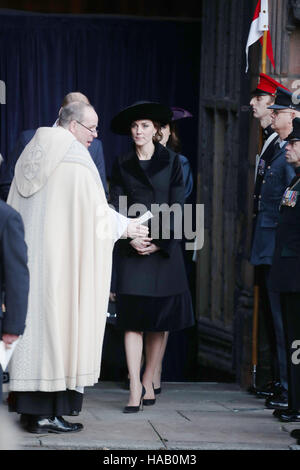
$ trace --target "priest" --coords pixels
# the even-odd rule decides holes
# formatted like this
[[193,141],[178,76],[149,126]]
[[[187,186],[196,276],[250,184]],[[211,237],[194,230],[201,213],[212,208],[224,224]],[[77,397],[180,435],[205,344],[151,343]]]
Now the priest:
[[134,238],[147,235],[147,228],[118,214],[108,206],[99,173],[88,151],[89,146],[97,135],[98,116],[92,106],[82,102],[73,102],[63,108],[56,128],[39,128],[18,159],[7,202],[23,215],[30,276],[30,286],[25,334],[17,346],[10,367],[10,389],[9,402],[10,410],[21,414],[21,421],[27,431],[35,433],[55,432],[60,433],[81,431],[83,424],[67,422],[63,416],[78,415],[81,409],[84,387],[97,383],[100,373],[101,354],[110,285],[112,249],[115,241],[122,236]]

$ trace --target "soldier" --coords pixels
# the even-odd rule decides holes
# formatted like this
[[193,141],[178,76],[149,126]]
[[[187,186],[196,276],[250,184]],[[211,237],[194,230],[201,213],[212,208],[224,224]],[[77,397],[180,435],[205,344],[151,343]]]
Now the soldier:
[[267,107],[274,103],[276,89],[283,86],[268,75],[261,73],[259,82],[256,89],[252,93],[250,104],[253,111],[253,116],[259,120],[262,128],[265,141],[261,153],[257,158],[255,177],[255,188],[253,198],[253,216],[254,220],[250,262],[255,266],[255,273],[256,281],[260,287],[261,303],[264,307],[263,312],[268,331],[273,373],[273,381],[267,386],[257,390],[256,394],[260,397],[264,397],[268,399],[267,407],[273,407],[274,403],[269,401],[280,398],[280,403],[287,407],[287,374],[286,357],[279,294],[271,291],[269,287],[269,273],[275,246],[275,234],[279,215],[278,208],[282,195],[287,184],[294,175],[294,170],[285,162],[285,148],[278,145],[278,135],[271,126],[272,118],[272,111]]
[[299,313],[300,305],[300,195],[300,117],[293,119],[293,129],[291,133],[286,139],[288,143],[286,147],[286,159],[295,169],[296,175],[291,181],[285,191],[280,206],[280,216],[276,239],[276,245],[270,277],[272,289],[280,294],[282,309],[284,329],[286,339],[288,372],[288,409],[276,413],[280,420],[286,422],[300,422],[300,317]]

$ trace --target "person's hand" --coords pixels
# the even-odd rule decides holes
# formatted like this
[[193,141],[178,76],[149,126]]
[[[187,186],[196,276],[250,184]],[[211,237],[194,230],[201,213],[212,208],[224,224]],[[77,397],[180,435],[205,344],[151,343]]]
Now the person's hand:
[[144,249],[148,247],[151,243],[152,239],[147,237],[143,238],[136,238],[130,242],[130,245],[140,254],[142,254]]
[[6,348],[9,348],[13,342],[17,340],[18,339],[18,335],[7,334],[3,334],[2,337],[2,339],[5,344]]
[[152,243],[144,250],[143,251],[142,255],[149,255],[154,253],[160,250],[160,247],[159,247],[153,243]]
[[137,222],[138,219],[133,219],[128,225],[127,230],[125,234],[126,237],[134,239],[139,238],[144,238],[148,236],[149,230],[145,225],[139,224]]
[[149,242],[151,239],[148,238],[143,240],[145,242],[142,244],[141,245],[140,240],[133,240],[131,243],[132,246],[137,250],[138,254],[145,256],[145,255],[149,255],[156,252],[157,251],[161,250],[160,249],[158,246],[153,243]]

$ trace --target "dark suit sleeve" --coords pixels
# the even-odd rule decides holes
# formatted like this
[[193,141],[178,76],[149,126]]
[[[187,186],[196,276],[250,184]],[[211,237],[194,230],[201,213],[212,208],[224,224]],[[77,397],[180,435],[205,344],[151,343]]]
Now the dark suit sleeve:
[[[113,165],[112,170],[110,185],[109,202],[114,208],[118,213],[119,211],[119,197],[126,194],[125,193],[121,176],[120,169],[118,159],[116,159]],[[122,214],[126,216],[128,215],[126,214]]]
[[[180,224],[182,228],[182,218],[184,205],[185,195],[185,190],[183,178],[183,171],[181,165],[178,154],[174,160],[173,164],[172,171],[170,186],[169,207],[170,207],[174,204],[182,206],[181,207],[180,221],[177,217],[174,219],[174,215],[171,211],[170,218],[170,227],[168,227],[166,231],[162,219],[162,214],[159,214],[160,220],[159,222],[160,226],[160,237],[155,239],[153,237],[153,243],[160,247],[162,256],[170,257],[175,242],[176,244],[178,239],[177,237],[178,233],[175,233],[175,225]],[[169,233],[170,228],[170,238],[168,239],[164,238],[164,233]]]
[[6,202],[10,188],[11,183],[13,179],[14,175],[15,166],[18,159],[25,147],[27,143],[24,137],[23,132],[19,137],[15,146],[10,154],[9,154],[7,159],[5,159],[0,167],[0,198]]
[[105,161],[104,156],[102,142],[99,140],[97,140],[97,148],[93,159],[96,166],[98,170],[104,189],[106,196],[108,196],[107,180],[106,175]]
[[19,335],[23,333],[25,326],[25,321],[27,312],[29,285],[29,273],[27,265],[27,247],[24,238],[24,231],[22,219],[18,213],[15,212],[8,216],[2,235],[1,245],[3,265],[2,267],[4,279],[4,288],[5,296],[4,296],[6,311],[4,315],[2,326],[2,333]]
[[[109,203],[118,213],[119,209],[119,196],[124,195],[124,190],[121,177],[118,159],[116,159],[113,165],[112,170],[110,184],[109,199]],[[119,252],[119,250],[126,250],[127,253],[130,252],[132,253],[133,248],[129,244],[132,239],[125,239],[121,240],[118,240],[114,247],[113,254],[112,273],[111,280],[111,284],[110,291],[115,293],[117,289],[117,279],[118,271],[117,267]]]
[[4,160],[1,165],[0,168],[0,198],[4,201],[8,200],[7,199],[11,183],[13,178],[11,175],[13,172],[12,168],[10,164],[11,163],[6,160]]
[[193,177],[191,167],[189,162],[187,158],[182,155],[179,155],[183,173],[183,177],[185,189],[185,200],[187,199],[192,192],[193,188]]

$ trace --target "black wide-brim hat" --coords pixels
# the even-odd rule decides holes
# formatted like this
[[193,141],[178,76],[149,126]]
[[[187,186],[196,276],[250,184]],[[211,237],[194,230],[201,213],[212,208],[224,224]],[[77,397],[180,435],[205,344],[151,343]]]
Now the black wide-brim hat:
[[163,104],[155,102],[143,101],[139,101],[126,108],[121,111],[112,119],[111,124],[111,129],[114,133],[122,135],[126,135],[130,134],[130,128],[133,121],[144,119],[148,119],[152,121],[158,122],[162,125],[166,125],[168,123],[172,120],[172,110],[167,106]]
[[300,139],[300,118],[294,118],[292,122],[293,126],[292,132],[283,140],[287,141],[299,141]]

